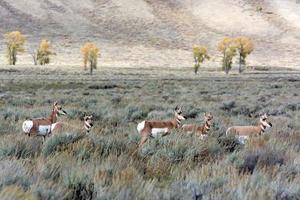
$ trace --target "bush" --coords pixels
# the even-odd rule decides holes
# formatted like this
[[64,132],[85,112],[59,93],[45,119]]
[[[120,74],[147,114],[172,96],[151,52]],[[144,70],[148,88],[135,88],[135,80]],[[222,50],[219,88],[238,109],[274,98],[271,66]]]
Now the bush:
[[48,157],[48,156],[53,154],[57,151],[61,151],[62,149],[66,148],[67,145],[75,142],[83,138],[84,136],[85,135],[77,134],[61,134],[59,135],[55,135],[48,139],[44,145],[43,150],[42,148],[42,153],[44,157]]
[[278,165],[283,165],[284,163],[284,156],[282,153],[278,152],[270,151],[266,149],[260,149],[256,151],[254,151],[246,152],[243,159],[244,159],[244,161],[242,165],[240,166],[239,171],[243,173],[248,172],[253,173],[256,167],[262,167],[260,168],[267,167]]
[[5,140],[0,144],[0,157],[16,157],[17,159],[24,158],[33,158],[34,156],[39,154],[41,147],[41,142],[37,140],[35,139],[37,138],[28,138],[26,139],[20,140],[18,139],[12,143],[11,141]]
[[1,161],[0,162],[0,188],[2,188],[10,185],[14,185],[23,188],[24,190],[28,190],[33,181],[32,176],[32,174],[27,170],[25,166],[25,162],[23,162],[15,160],[3,160]]
[[37,200],[37,199],[34,195],[29,192],[26,192],[19,187],[15,186],[7,186],[1,190],[0,195],[2,200],[22,200],[20,199],[29,200]]

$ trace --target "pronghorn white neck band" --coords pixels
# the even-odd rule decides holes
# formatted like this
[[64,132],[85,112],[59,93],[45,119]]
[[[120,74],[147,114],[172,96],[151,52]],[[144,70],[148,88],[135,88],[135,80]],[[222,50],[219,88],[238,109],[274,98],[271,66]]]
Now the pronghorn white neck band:
[[261,123],[261,127],[260,125],[262,132],[264,132],[266,127],[262,124]]

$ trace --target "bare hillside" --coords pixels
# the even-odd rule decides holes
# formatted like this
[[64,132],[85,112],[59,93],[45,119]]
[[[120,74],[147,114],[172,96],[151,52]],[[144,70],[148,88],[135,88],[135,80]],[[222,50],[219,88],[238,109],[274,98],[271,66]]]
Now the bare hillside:
[[[285,66],[292,67],[300,67],[300,38],[299,34],[300,26],[300,4],[295,0],[219,0],[209,1],[187,0],[88,0],[84,1],[74,0],[0,0],[0,33],[3,34],[8,31],[17,30],[23,31],[28,36],[27,51],[20,59],[20,63],[31,63],[29,53],[37,44],[41,38],[50,38],[58,54],[54,64],[79,64],[80,60],[79,47],[84,41],[95,41],[102,49],[101,66],[136,66],[140,67],[155,66],[191,66],[192,61],[190,51],[192,44],[202,44],[208,46],[214,58],[206,65],[215,65],[219,58],[216,49],[216,42],[225,36],[235,36],[244,35],[254,39],[256,46],[256,50],[249,58],[249,63],[253,65]],[[5,63],[4,56],[5,50],[3,46],[3,39],[0,39],[1,49],[0,63]]]

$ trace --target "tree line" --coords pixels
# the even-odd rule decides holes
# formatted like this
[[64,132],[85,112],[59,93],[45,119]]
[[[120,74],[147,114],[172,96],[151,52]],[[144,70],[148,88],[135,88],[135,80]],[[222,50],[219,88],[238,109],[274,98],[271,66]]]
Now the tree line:
[[[233,58],[238,55],[239,69],[240,74],[244,68],[241,67],[246,65],[246,58],[254,49],[254,44],[249,38],[245,37],[240,37],[232,38],[226,37],[218,43],[218,51],[220,51],[222,55],[222,68],[225,73],[228,74],[232,67]],[[5,34],[4,36],[7,49],[7,57],[9,65],[15,65],[17,61],[17,54],[25,51],[24,46],[26,41],[26,37],[22,33],[18,31],[14,31]],[[83,66],[85,71],[89,68],[91,75],[93,72],[93,70],[97,68],[98,59],[100,55],[100,50],[94,43],[88,42],[81,47],[80,51],[83,58]],[[34,64],[45,65],[50,63],[50,56],[57,54],[52,50],[49,40],[43,39],[36,50],[32,52],[32,56]],[[199,70],[201,64],[206,60],[210,59],[207,48],[203,46],[198,45],[193,47],[194,69],[194,73],[197,74]]]
[[[25,51],[24,46],[26,41],[26,37],[21,32],[17,31],[12,31],[4,35],[6,47],[7,47],[7,54],[6,54],[8,61],[8,65],[15,65],[17,61],[17,55]],[[88,65],[90,69],[90,74],[92,74],[93,70],[97,68],[97,60],[100,54],[99,48],[91,42],[87,42],[82,46],[80,50],[83,58],[84,69],[87,70]],[[32,55],[33,61],[35,65],[45,65],[50,63],[50,55],[57,55],[53,50],[49,41],[45,39],[42,39],[37,49],[33,51],[31,55]]]
[[[227,74],[228,74],[232,67],[233,59],[235,56],[238,56],[239,69],[239,73],[242,73],[243,69],[243,66],[247,65],[246,64],[246,59],[249,54],[254,50],[254,45],[250,38],[240,36],[242,37],[239,37],[233,38],[227,37],[223,38],[218,44],[218,51],[221,52],[222,56],[222,70]],[[206,47],[198,45],[193,47],[194,66],[194,70],[195,74],[197,74],[201,63],[202,63],[210,58]]]

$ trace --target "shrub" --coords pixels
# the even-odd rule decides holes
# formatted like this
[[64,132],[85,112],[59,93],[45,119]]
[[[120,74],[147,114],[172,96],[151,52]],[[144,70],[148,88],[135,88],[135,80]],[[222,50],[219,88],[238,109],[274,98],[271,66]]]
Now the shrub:
[[20,32],[18,31],[14,31],[12,32],[6,33],[4,36],[6,41],[7,51],[7,56],[9,65],[15,65],[17,60],[17,54],[25,51],[23,46],[24,46],[26,39],[24,35]]
[[4,160],[0,161],[0,188],[11,185],[15,185],[21,187],[27,191],[30,187],[31,183],[33,182],[32,175],[26,168],[25,166],[25,162],[23,162],[15,160]]
[[273,151],[270,151],[266,149],[260,149],[256,151],[254,151],[246,152],[244,156],[244,161],[242,165],[240,166],[239,171],[243,173],[244,172],[248,172],[253,173],[254,169],[258,166],[263,167],[267,167],[271,166],[280,165],[284,164],[284,156],[282,153]]
[[24,158],[31,158],[35,156],[35,155],[39,153],[41,147],[41,143],[34,138],[30,138],[26,139],[18,140],[12,142],[8,140],[3,140],[1,144],[0,145],[0,157],[16,157],[17,159]]
[[56,152],[62,150],[60,149],[66,147],[67,145],[75,142],[79,140],[85,136],[78,134],[59,134],[61,135],[56,135],[47,140],[46,141],[42,150],[42,153],[44,157],[47,157],[52,154]]
[[29,192],[26,192],[19,187],[15,186],[7,186],[1,190],[0,195],[2,200],[18,200],[22,199],[27,200],[37,200],[37,199],[34,195]]

